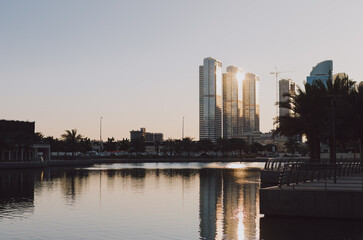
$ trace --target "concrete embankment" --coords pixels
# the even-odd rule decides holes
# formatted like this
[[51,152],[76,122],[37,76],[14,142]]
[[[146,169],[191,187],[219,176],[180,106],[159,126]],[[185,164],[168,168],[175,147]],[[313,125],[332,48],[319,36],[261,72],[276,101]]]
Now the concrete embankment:
[[57,167],[80,166],[91,166],[95,164],[101,164],[124,163],[160,163],[195,162],[250,162],[263,162],[267,160],[264,158],[250,159],[234,158],[124,158],[99,158],[95,159],[85,159],[63,160],[54,160],[43,162],[0,162],[0,169],[17,169],[36,168]]
[[278,184],[279,179],[281,172],[279,171],[265,170],[261,170],[260,179],[261,177],[261,183],[265,186],[273,186]]
[[260,212],[266,216],[304,217],[325,218],[358,219],[363,219],[363,174],[358,175],[339,177],[336,184],[332,179],[305,183],[293,186],[292,185],[280,187],[272,187],[260,189]]

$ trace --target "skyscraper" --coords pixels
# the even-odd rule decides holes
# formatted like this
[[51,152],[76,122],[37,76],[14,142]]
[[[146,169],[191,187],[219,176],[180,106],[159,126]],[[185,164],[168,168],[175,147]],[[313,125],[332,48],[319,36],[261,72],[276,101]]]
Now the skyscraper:
[[[286,93],[293,94],[295,93],[295,83],[290,79],[281,79],[279,82],[279,102],[284,102],[288,100],[288,97],[284,95],[288,94]],[[291,110],[284,108],[279,107],[279,116],[284,116],[289,115],[291,114]]]
[[246,73],[243,82],[243,132],[246,133],[259,132],[259,120],[260,116],[259,109],[259,80],[260,80],[258,76],[252,73]]
[[222,63],[214,58],[209,57],[204,59],[203,66],[199,66],[199,84],[200,88],[199,97],[199,123],[200,127],[199,132],[199,139],[209,139],[215,141],[220,137],[222,137],[222,94],[223,96],[222,87]]
[[241,133],[242,129],[242,70],[237,67],[233,66],[227,67],[227,72],[223,76],[223,138],[230,138],[237,137]]
[[307,77],[307,82],[308,84],[312,84],[315,80],[321,80],[324,82],[332,78],[333,66],[333,61],[331,60],[327,60],[317,64],[312,70],[310,74],[311,75]]

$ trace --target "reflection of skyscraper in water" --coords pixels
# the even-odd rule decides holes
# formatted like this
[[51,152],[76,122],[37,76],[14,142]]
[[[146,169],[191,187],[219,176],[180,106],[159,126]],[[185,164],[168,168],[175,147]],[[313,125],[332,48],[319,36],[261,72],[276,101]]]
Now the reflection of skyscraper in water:
[[218,170],[205,169],[201,170],[200,181],[200,233],[201,239],[234,239],[238,240],[245,239],[255,239],[259,234],[259,218],[258,197],[259,181],[255,172],[251,172],[247,170],[240,169],[230,170],[232,169]]
[[217,203],[218,199],[221,195],[221,180],[220,171],[216,169],[200,169],[200,211],[199,209],[200,216],[200,235],[203,240],[215,239],[217,230],[216,228],[217,216]]
[[244,217],[243,220],[244,224],[244,230],[243,228],[245,238],[243,239],[255,239],[253,238],[259,239],[259,185],[258,180],[244,185],[243,190],[242,196],[243,212]]

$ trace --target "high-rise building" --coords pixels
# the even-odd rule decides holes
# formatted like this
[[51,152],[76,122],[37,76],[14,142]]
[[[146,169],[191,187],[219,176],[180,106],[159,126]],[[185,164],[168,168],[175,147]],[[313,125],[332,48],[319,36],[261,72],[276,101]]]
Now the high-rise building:
[[227,67],[227,72],[223,76],[223,138],[231,138],[236,137],[241,134],[242,128],[242,95],[242,71],[239,67],[232,66]]
[[332,79],[333,65],[333,61],[331,60],[327,60],[317,64],[312,70],[310,74],[311,75],[307,77],[307,82],[308,84],[312,84],[315,80],[320,80],[324,82],[325,82],[330,79]]
[[[290,79],[281,79],[279,82],[279,102],[286,102],[288,99],[289,97],[285,95],[287,94],[289,94],[291,95],[295,94],[295,82]],[[291,110],[284,108],[279,107],[279,116],[284,116],[289,115],[291,114]]]
[[258,76],[252,73],[246,73],[243,82],[243,133],[248,133],[259,132],[259,121],[260,117],[259,108],[259,80],[260,80]]
[[209,139],[215,141],[222,136],[222,108],[223,110],[222,101],[222,63],[214,58],[209,57],[204,59],[203,65],[199,67],[199,84],[200,88],[199,97],[199,135],[200,139]]

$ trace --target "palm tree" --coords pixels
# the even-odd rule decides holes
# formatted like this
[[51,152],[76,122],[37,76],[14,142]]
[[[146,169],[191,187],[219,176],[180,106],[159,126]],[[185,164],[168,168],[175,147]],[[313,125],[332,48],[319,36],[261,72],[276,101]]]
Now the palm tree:
[[289,153],[293,154],[299,149],[299,145],[298,138],[297,136],[292,136],[294,137],[289,137],[285,143],[284,144],[284,145]]
[[79,143],[79,150],[84,153],[88,151],[91,151],[92,150],[92,146],[90,138],[85,137],[84,139],[83,137]]
[[124,140],[120,141],[119,146],[120,146],[120,150],[126,152],[126,151],[128,152],[130,148],[130,141],[127,139],[122,139]]
[[315,83],[311,84],[304,83],[305,91],[300,88],[297,89],[297,94],[285,94],[289,97],[287,101],[278,103],[280,107],[288,109],[292,111],[292,115],[279,116],[276,122],[279,125],[273,135],[280,134],[289,137],[297,136],[298,134],[307,136],[310,155],[310,159],[315,160],[320,160],[320,144],[322,136],[322,130],[324,126],[326,118],[325,103],[326,99],[318,86],[321,81],[318,79]]
[[44,135],[40,132],[35,132],[34,135],[34,141],[40,143],[38,142],[42,142],[44,138]]
[[116,151],[117,149],[117,143],[113,137],[112,138],[108,138],[106,143],[104,145],[104,150],[107,151]]
[[190,152],[192,151],[194,146],[194,143],[192,139],[193,138],[187,137],[182,139],[182,143],[183,151],[187,153],[188,157],[190,156]]
[[[288,116],[280,116],[277,121],[280,125],[277,129],[275,134],[281,134],[290,137],[300,134],[307,136],[311,160],[320,160],[320,142],[325,142],[329,144],[331,157],[331,162],[335,160],[335,141],[345,142],[352,140],[352,136],[358,132],[362,122],[357,114],[362,107],[359,103],[358,93],[354,98],[354,82],[349,80],[347,76],[342,77],[338,76],[334,80],[330,79],[325,82],[318,80],[311,84],[305,84],[305,91],[299,88],[296,95],[286,94],[290,98],[285,102],[280,102],[278,106],[292,110],[292,115]],[[354,123],[349,124],[353,119]],[[353,130],[351,126],[356,126]]]
[[363,165],[363,85],[361,81],[361,83],[356,90],[351,91],[349,95],[349,102],[351,106],[352,110],[348,116],[347,115],[348,121],[349,121],[347,125],[351,126],[352,134],[354,142],[355,141],[359,141],[360,156],[362,167]]
[[335,158],[336,140],[343,142],[346,142],[350,140],[353,133],[350,131],[351,127],[346,122],[350,120],[347,117],[353,110],[349,101],[349,95],[351,90],[353,90],[354,82],[350,80],[346,74],[343,78],[339,75],[333,80],[328,80],[325,84],[321,82],[317,82],[317,86],[321,94],[324,98],[324,101],[320,104],[325,107],[321,110],[325,118],[325,123],[322,130],[322,139],[324,142],[329,144],[330,150],[330,158],[332,162],[335,162]]
[[61,135],[62,138],[67,144],[71,149],[72,153],[72,157],[76,151],[77,151],[79,147],[78,143],[79,144],[83,137],[79,134],[77,133],[77,129],[73,129],[71,130],[65,130],[66,133]]

